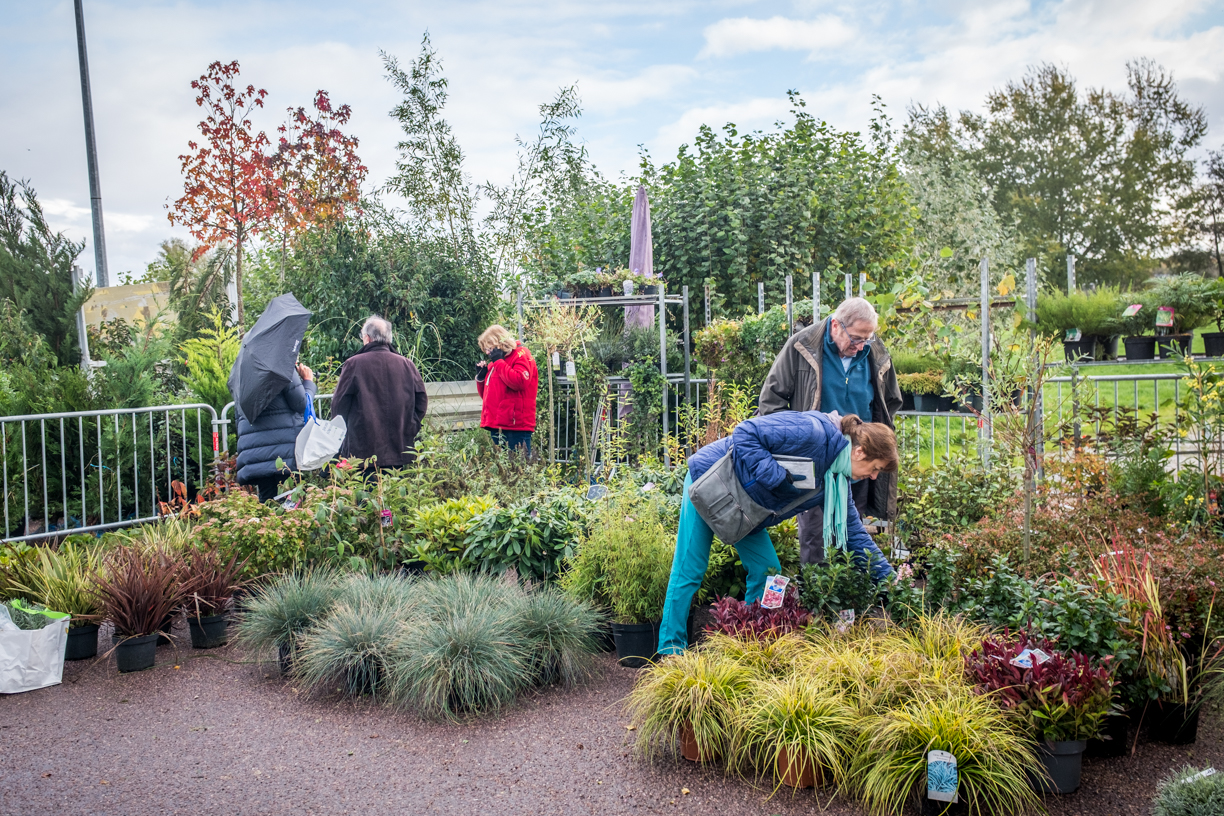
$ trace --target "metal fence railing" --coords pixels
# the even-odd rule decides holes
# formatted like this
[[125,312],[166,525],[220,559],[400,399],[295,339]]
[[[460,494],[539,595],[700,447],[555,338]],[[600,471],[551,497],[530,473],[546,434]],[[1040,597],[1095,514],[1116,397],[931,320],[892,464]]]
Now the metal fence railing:
[[207,477],[207,468],[218,449],[216,410],[204,403],[0,417],[0,452],[4,506],[3,541],[17,541],[42,538],[54,533],[99,531],[156,519],[159,501],[170,501],[177,480],[191,496]]

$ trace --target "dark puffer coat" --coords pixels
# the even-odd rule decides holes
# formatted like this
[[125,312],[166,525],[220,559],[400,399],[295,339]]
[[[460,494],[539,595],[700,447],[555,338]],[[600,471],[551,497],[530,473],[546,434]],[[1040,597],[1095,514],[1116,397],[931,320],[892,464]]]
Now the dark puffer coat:
[[253,423],[247,420],[236,402],[234,408],[237,419],[238,442],[237,447],[237,479],[240,484],[250,484],[256,480],[277,475],[276,460],[281,458],[288,468],[278,472],[283,475],[296,468],[295,455],[296,439],[304,424],[304,414],[308,398],[316,395],[316,384],[312,381],[303,382],[295,371],[291,383],[278,394]]
[[[774,454],[808,458],[813,461],[817,483],[823,487],[824,474],[848,443],[837,423],[826,414],[814,411],[799,412],[786,411],[745,420],[738,425],[731,435],[702,448],[688,459],[691,479],[695,482],[733,447],[733,462],[736,476],[751,499],[767,509],[780,511],[798,497],[785,493],[786,470],[773,458]],[[878,581],[894,573],[892,568],[864,528],[855,506],[851,500],[847,516],[847,546],[851,553],[864,558],[872,564],[872,576]],[[772,517],[762,527],[773,525],[810,509],[824,506],[824,492],[822,488],[812,499],[798,506],[785,515]]]

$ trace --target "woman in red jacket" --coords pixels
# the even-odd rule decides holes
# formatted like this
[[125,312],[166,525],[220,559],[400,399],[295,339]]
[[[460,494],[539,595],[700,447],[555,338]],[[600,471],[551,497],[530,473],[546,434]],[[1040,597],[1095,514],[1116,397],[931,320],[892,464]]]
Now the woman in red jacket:
[[476,378],[478,391],[483,400],[480,426],[489,430],[495,443],[513,450],[523,446],[525,455],[531,455],[530,439],[536,424],[536,402],[538,386],[538,372],[536,364],[528,349],[501,325],[492,325],[478,337],[480,350],[490,358],[479,363],[480,369]]

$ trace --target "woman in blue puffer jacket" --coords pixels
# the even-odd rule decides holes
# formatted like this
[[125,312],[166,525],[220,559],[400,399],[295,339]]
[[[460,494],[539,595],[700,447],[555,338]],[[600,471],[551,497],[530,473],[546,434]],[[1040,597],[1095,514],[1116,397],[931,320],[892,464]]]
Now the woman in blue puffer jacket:
[[[308,402],[317,393],[311,368],[299,363],[293,379],[252,422],[247,420],[237,402],[234,406],[237,419],[237,480],[239,484],[257,486],[261,503],[268,501],[277,495],[279,484],[296,468],[295,455],[296,439],[304,424],[304,413]],[[287,468],[279,471],[276,463],[279,457]]]
[[[660,631],[659,654],[680,654],[687,646],[687,619],[692,599],[707,570],[713,533],[689,499],[689,487],[732,448],[735,475],[752,501],[776,513],[734,545],[748,574],[746,600],[759,600],[764,592],[766,577],[779,571],[781,566],[766,528],[819,505],[825,508],[826,553],[831,546],[843,546],[879,581],[893,575],[892,568],[864,528],[854,505],[849,499],[848,482],[875,478],[880,472],[895,472],[899,463],[894,433],[883,423],[863,423],[859,417],[788,411],[752,418],[740,423],[731,435],[701,449],[688,459],[689,471],[684,486],[675,553]],[[779,513],[806,492],[793,486],[793,476],[773,458],[775,454],[812,459],[818,490],[809,501]]]

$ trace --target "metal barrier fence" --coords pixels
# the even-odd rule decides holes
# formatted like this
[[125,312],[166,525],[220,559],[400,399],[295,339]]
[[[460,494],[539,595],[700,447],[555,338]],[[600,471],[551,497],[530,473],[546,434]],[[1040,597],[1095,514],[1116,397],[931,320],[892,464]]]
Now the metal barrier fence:
[[[1166,427],[1175,439],[1179,438],[1185,417],[1182,401],[1186,391],[1182,384],[1187,375],[1177,373],[1081,375],[1074,370],[1071,376],[1049,377],[1043,392],[1043,421],[1050,432],[1072,427],[1078,418],[1085,433],[1100,434],[1108,420],[1116,427],[1123,414],[1141,420],[1152,418],[1157,428]],[[982,424],[977,414],[962,412],[931,412],[901,411],[896,418],[898,444],[903,453],[914,453],[922,464],[932,464],[948,454],[979,452],[980,446],[979,428]],[[1173,467],[1179,470],[1187,453],[1178,444],[1173,446]]]
[[190,495],[206,480],[206,468],[218,449],[216,412],[209,404],[191,404],[0,417],[0,457],[3,461],[4,542],[44,538],[50,533],[100,531],[156,519],[159,501],[169,501],[174,493],[173,483],[180,480]]

